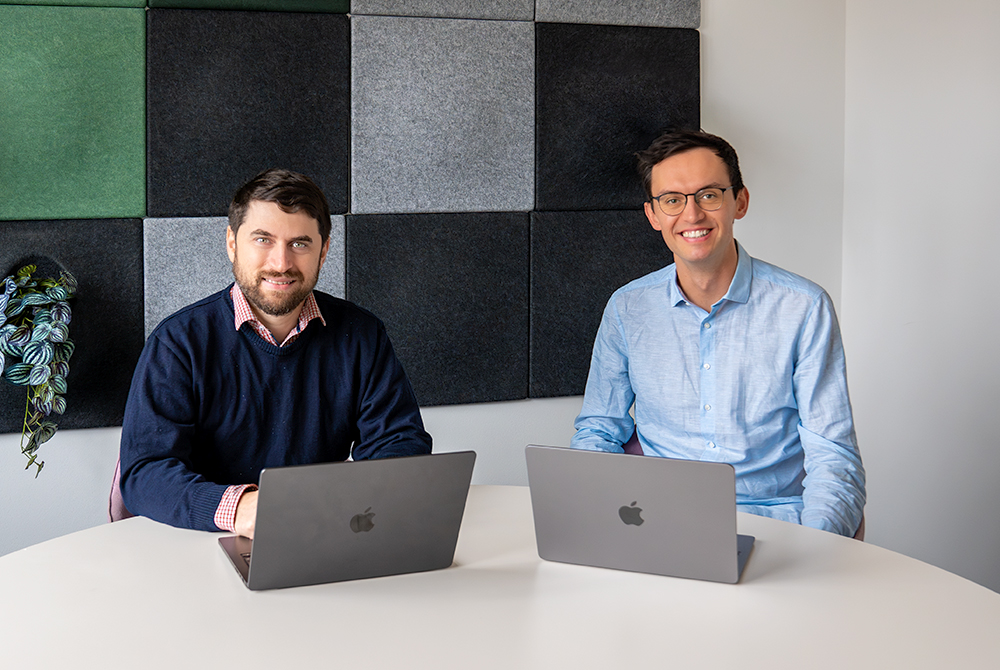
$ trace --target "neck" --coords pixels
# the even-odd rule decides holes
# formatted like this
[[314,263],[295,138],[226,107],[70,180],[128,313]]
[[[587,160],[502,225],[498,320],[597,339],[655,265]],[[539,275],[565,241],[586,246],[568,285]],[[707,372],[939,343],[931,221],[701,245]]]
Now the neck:
[[270,331],[276,342],[280,345],[287,337],[292,330],[296,327],[303,304],[302,302],[295,308],[286,314],[279,316],[275,316],[263,313],[253,305],[250,305],[251,309],[258,320]]
[[677,263],[677,281],[688,300],[709,313],[713,305],[726,294],[732,282],[738,263],[738,253],[734,242],[730,252],[715,267],[702,267],[696,264]]

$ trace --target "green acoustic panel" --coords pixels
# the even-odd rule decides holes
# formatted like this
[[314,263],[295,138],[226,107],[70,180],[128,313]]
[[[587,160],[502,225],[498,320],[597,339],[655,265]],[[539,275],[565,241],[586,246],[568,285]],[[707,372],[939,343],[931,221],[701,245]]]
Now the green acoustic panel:
[[0,5],[36,5],[59,6],[88,7],[117,7],[144,8],[146,4],[145,0],[31,0],[0,0]]
[[296,12],[348,13],[350,6],[349,0],[149,0],[149,7],[154,8],[210,9],[255,10],[262,10]]
[[0,5],[0,219],[67,219],[141,217],[145,212],[145,26],[143,9],[27,6]]

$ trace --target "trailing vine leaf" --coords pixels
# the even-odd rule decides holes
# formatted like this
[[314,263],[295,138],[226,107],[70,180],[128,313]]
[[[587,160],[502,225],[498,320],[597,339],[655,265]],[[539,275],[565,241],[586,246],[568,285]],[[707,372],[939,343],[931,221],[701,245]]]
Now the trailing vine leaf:
[[71,273],[61,272],[59,277],[35,277],[36,265],[26,265],[0,283],[0,367],[4,378],[14,384],[27,387],[22,432],[22,451],[28,459],[26,468],[36,466],[36,477],[45,464],[37,458],[37,449],[52,437],[58,428],[54,422],[45,420],[48,415],[65,413],[69,361],[75,349],[69,330],[72,313],[68,300],[74,297],[79,285]]

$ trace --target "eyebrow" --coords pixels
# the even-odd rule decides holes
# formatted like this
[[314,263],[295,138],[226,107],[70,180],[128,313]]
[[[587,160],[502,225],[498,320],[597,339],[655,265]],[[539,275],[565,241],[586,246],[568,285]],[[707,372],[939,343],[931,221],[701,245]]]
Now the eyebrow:
[[[724,187],[716,181],[707,185],[701,187],[693,192],[696,193],[709,188],[725,189],[727,190],[732,187]],[[674,193],[683,194],[679,191],[675,191],[668,190],[661,193],[656,197]]]

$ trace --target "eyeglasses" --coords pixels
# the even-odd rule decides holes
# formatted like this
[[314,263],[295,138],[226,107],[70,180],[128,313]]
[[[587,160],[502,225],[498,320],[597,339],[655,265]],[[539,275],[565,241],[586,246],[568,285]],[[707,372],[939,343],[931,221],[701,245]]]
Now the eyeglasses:
[[725,192],[733,187],[721,188],[710,187],[702,189],[693,194],[667,193],[651,198],[651,201],[656,202],[662,213],[668,216],[675,216],[681,214],[686,207],[688,197],[694,196],[696,204],[704,211],[716,211],[722,207]]

